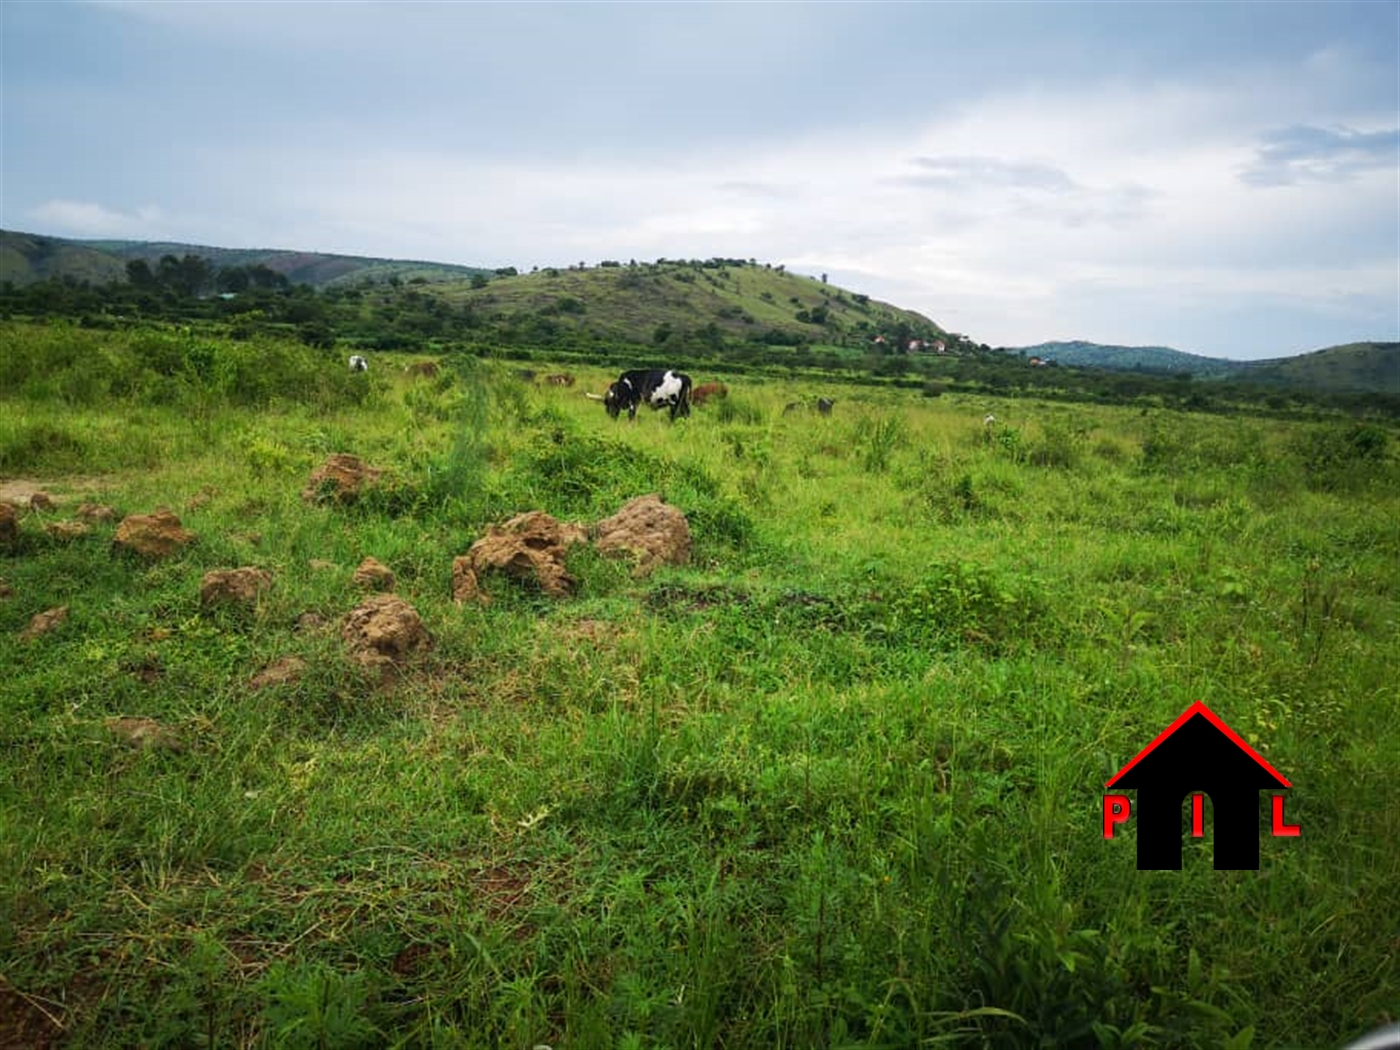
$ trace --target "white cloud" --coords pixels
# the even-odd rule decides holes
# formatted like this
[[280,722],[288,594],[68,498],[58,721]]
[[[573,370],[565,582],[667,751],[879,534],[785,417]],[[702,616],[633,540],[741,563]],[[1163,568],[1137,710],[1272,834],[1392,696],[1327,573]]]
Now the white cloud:
[[151,205],[141,207],[132,212],[124,213],[93,202],[54,199],[43,202],[30,211],[30,216],[39,223],[67,234],[81,237],[104,238],[159,238],[162,234],[162,214],[158,207]]

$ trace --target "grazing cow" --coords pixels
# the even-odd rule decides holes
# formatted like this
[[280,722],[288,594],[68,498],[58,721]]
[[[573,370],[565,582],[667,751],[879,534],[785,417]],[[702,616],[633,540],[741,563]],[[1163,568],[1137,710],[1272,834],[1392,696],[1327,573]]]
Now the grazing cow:
[[410,364],[405,369],[405,374],[411,377],[422,377],[431,378],[437,376],[439,371],[438,365],[431,361],[423,361]]
[[801,401],[797,402],[791,402],[784,406],[783,415],[798,411],[804,407]]
[[690,409],[691,378],[687,375],[673,370],[627,370],[608,390],[604,400],[607,413],[615,420],[625,408],[630,420],[634,420],[638,406],[645,401],[654,410],[669,406],[672,422],[678,414],[689,417]]
[[994,414],[988,413],[983,420],[984,427],[991,427],[997,423],[997,419]]
[[553,374],[547,377],[547,382],[552,385],[559,386],[574,386],[575,378],[572,374],[564,373],[562,374]]
[[534,382],[536,378],[536,371],[528,369],[517,369],[514,374],[516,378],[524,382]]
[[834,404],[833,400],[825,398],[819,398],[815,406],[818,413],[825,416],[830,415]]
[[703,405],[709,398],[727,398],[728,389],[726,385],[721,383],[706,383],[695,387],[691,397],[691,403],[697,406]]
[[353,355],[349,357],[348,364],[350,371],[355,372],[367,372],[368,368],[367,360],[362,355]]

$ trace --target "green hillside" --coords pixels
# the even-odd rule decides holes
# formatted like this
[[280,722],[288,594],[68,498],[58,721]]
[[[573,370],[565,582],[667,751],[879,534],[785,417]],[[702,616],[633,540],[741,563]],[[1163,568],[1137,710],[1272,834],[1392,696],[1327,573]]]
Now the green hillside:
[[811,278],[786,272],[783,267],[734,260],[608,264],[588,268],[547,269],[525,275],[436,286],[431,292],[486,321],[537,327],[546,335],[579,335],[639,344],[664,343],[672,332],[706,332],[714,341],[725,338],[792,343],[863,345],[877,337],[952,341],[935,322],[924,316]]
[[54,278],[70,277],[76,280],[97,284],[124,279],[124,261],[110,253],[58,238],[0,230],[0,282],[7,281],[19,286]]
[[154,266],[162,257],[194,255],[207,260],[213,268],[265,266],[295,283],[319,288],[357,282],[367,278],[380,281],[422,279],[426,281],[460,280],[491,271],[476,267],[422,261],[396,260],[277,249],[233,249],[183,243],[118,240],[71,240],[0,230],[0,278],[21,286],[54,277],[89,281],[95,284],[124,279],[126,263],[139,258]]
[[1331,390],[1400,393],[1400,342],[1356,342],[1327,348],[1295,357],[1251,362],[1238,369],[1232,378],[1261,384]]

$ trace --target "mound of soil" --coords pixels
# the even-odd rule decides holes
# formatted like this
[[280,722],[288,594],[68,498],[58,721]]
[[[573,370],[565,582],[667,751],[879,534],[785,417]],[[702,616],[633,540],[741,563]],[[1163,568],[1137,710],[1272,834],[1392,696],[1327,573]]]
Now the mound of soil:
[[234,569],[212,570],[203,576],[200,587],[200,603],[205,606],[228,603],[250,608],[256,605],[260,593],[272,585],[272,577],[267,571],[253,567],[242,567]]
[[27,642],[35,639],[56,629],[68,618],[69,610],[68,606],[60,606],[37,614],[33,617],[28,625],[19,635],[20,640]]
[[299,681],[306,668],[305,661],[298,656],[285,656],[274,661],[250,679],[248,683],[248,688],[255,691],[264,688],[283,685],[294,685]]
[[114,547],[128,550],[147,558],[160,558],[174,554],[196,539],[195,535],[181,526],[180,518],[167,508],[160,508],[150,515],[128,515],[119,525],[113,541]]
[[386,566],[373,557],[366,557],[357,568],[352,577],[352,583],[358,586],[375,591],[386,592],[393,591],[396,581],[393,572]]
[[308,502],[316,502],[327,500],[342,504],[352,502],[358,498],[364,488],[375,483],[384,474],[381,469],[371,467],[358,457],[351,454],[338,453],[330,455],[325,462],[310,475],[307,488],[302,491],[302,498]]
[[77,519],[90,523],[106,523],[116,520],[119,515],[116,509],[110,505],[85,502],[76,507],[75,515]]
[[636,560],[633,576],[645,576],[661,565],[680,565],[688,561],[691,549],[691,535],[686,517],[680,510],[664,503],[656,493],[632,499],[614,515],[597,523],[592,530],[596,548],[604,554],[631,554]]
[[501,525],[491,526],[486,536],[474,543],[467,554],[454,559],[452,571],[452,594],[457,602],[472,600],[489,603],[490,599],[480,588],[480,581],[485,572],[498,571],[516,579],[536,582],[544,593],[557,597],[568,597],[572,592],[576,581],[565,571],[564,562],[568,547],[587,540],[585,530],[578,525],[560,522],[543,511],[531,511],[513,518]]
[[380,594],[372,596],[348,614],[342,628],[342,637],[355,661],[368,668],[388,671],[403,663],[413,655],[431,648],[432,640],[418,612],[409,604],[396,596]]
[[9,550],[18,546],[19,536],[17,512],[9,502],[0,502],[0,549]]

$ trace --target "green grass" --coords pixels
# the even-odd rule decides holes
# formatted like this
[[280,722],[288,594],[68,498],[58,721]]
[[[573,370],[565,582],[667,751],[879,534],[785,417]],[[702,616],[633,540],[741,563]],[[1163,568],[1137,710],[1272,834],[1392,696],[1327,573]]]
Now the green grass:
[[[1348,421],[1309,424],[915,393],[730,377],[731,397],[671,426],[661,414],[616,423],[580,394],[610,377],[582,368],[575,389],[532,387],[491,362],[453,361],[438,380],[342,375],[304,347],[7,326],[0,384],[0,480],[42,480],[59,508],[21,514],[18,547],[0,560],[0,854],[0,1005],[54,1045],[311,1047],[1332,1046],[1396,1016],[1400,993],[1397,646],[1400,510],[1393,430],[1358,435]],[[1191,702],[1203,700],[1294,782],[1287,809],[1301,839],[1263,839],[1259,872],[1214,872],[1207,840],[1187,843],[1182,872],[1136,872],[1133,832],[1101,838],[1102,784]],[[653,490],[689,514],[693,561],[641,579],[585,550],[570,558],[579,593],[562,602],[496,582],[490,607],[451,603],[450,564],[492,523],[529,508],[590,522]],[[385,684],[346,659],[338,624],[361,597],[349,575],[367,554],[388,564],[435,639],[432,650]],[[111,553],[112,524],[63,543],[43,529],[87,498],[136,513],[170,505],[199,540],[170,561],[146,563]],[[338,450],[389,470],[381,492],[346,509],[302,502],[310,469]],[[243,564],[269,569],[275,581],[253,610],[206,610],[198,601],[202,573]],[[132,750],[106,728],[113,717],[151,717],[182,735],[184,750]],[[250,691],[251,676],[286,655],[306,663],[299,682]],[[16,640],[34,613],[67,604],[69,621],[33,642]],[[782,408],[817,393],[836,397],[831,417]]]

